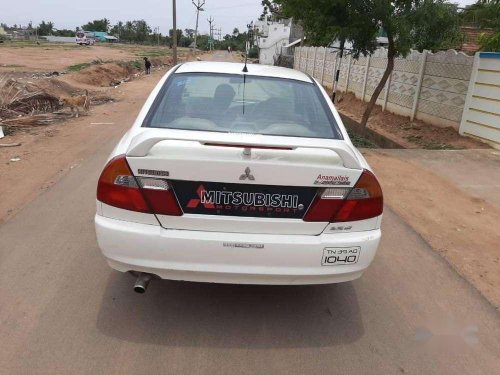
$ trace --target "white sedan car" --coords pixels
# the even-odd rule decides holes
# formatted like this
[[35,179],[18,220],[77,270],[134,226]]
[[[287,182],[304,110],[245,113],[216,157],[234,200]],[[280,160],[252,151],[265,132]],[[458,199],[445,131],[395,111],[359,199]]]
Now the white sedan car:
[[247,71],[241,63],[206,62],[190,62],[175,66],[162,79],[149,97],[133,125],[116,146],[98,181],[95,223],[98,243],[109,265],[118,271],[131,272],[137,276],[135,291],[144,292],[150,280],[156,278],[207,282],[253,284],[316,284],[344,282],[359,278],[373,260],[380,240],[383,197],[379,183],[361,153],[353,146],[338,114],[321,85],[308,75],[292,69],[250,64]]

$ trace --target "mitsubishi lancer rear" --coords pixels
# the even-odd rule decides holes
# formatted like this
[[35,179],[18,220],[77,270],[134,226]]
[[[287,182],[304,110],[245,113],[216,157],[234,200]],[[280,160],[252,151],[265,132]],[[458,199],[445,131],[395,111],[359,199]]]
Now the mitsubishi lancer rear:
[[149,282],[155,278],[206,282],[252,284],[318,284],[350,281],[360,277],[374,259],[381,235],[380,227],[383,208],[383,198],[380,185],[363,156],[353,145],[337,112],[323,88],[311,77],[295,70],[254,64],[211,62],[190,62],[175,66],[163,77],[146,102],[133,125],[115,147],[98,181],[95,223],[98,243],[106,260],[113,269],[134,274],[137,278],[135,291],[144,292]]

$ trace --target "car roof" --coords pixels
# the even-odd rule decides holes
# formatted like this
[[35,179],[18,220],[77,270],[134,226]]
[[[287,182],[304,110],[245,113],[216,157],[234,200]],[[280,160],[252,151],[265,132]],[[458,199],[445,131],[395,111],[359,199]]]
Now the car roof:
[[247,64],[248,72],[244,73],[243,71],[244,63],[201,61],[195,62],[189,62],[181,64],[175,73],[205,73],[228,74],[232,74],[271,77],[296,80],[311,83],[314,81],[309,76],[297,70],[281,67],[257,64]]

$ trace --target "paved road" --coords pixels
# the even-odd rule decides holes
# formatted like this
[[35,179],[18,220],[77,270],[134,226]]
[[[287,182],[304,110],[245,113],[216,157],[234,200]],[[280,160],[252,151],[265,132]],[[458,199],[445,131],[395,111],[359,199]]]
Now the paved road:
[[95,188],[99,171],[116,140],[112,139],[98,146],[88,145],[92,151],[64,177],[0,227],[0,374],[100,374],[104,373],[183,374],[347,374],[489,374],[498,373],[500,358],[500,320],[498,314],[479,293],[466,282],[390,209],[386,209],[381,247],[373,265],[360,280],[350,283],[326,286],[280,287],[218,285],[161,281],[154,281],[144,296],[132,292],[132,277],[110,270],[97,249],[93,225]]

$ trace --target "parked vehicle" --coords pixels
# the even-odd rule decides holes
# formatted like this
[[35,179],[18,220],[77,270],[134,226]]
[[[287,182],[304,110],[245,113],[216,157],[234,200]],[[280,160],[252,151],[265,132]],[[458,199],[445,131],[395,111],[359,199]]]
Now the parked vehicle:
[[241,63],[206,62],[190,62],[176,66],[167,73],[150,95],[132,127],[117,144],[100,176],[97,189],[97,211],[95,222],[98,243],[110,266],[122,272],[131,271],[138,275],[135,291],[144,292],[151,278],[228,283],[271,284],[314,284],[344,282],[359,278],[373,260],[380,240],[383,203],[381,187],[363,156],[352,144],[340,117],[321,85],[308,75],[292,69],[251,64],[246,71]]
[[77,31],[76,34],[76,43],[80,45],[94,45],[95,43],[95,39],[93,33],[85,31]]

